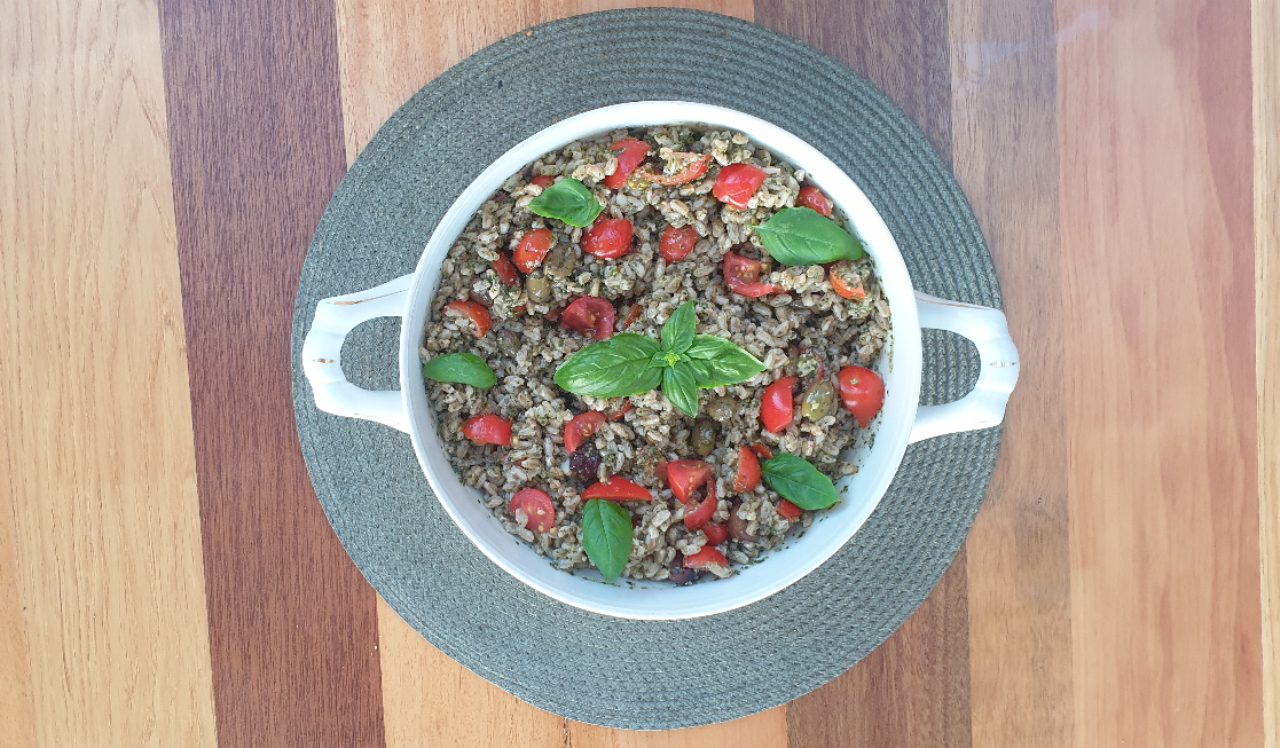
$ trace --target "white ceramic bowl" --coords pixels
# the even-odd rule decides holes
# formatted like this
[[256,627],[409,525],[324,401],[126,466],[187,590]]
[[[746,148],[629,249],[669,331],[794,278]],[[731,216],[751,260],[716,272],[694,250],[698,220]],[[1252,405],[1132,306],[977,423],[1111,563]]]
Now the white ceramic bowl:
[[[444,509],[476,546],[505,571],[537,590],[568,604],[603,614],[634,619],[683,619],[713,614],[746,605],[781,590],[821,565],[858,531],[887,490],[909,443],[938,435],[993,426],[1002,421],[1005,404],[1018,378],[1018,356],[1000,311],[936,299],[915,292],[896,243],[877,211],[850,178],[814,148],[775,125],[736,111],[700,103],[651,101],[602,107],[559,122],[515,146],[481,173],[445,214],[425,248],[415,272],[369,290],[321,301],[303,347],[303,366],[319,408],[330,413],[375,421],[408,433],[426,477]],[[872,258],[892,312],[892,335],[878,368],[886,384],[886,397],[872,447],[856,446],[860,472],[837,482],[843,497],[800,537],[730,578],[681,587],[662,582],[604,583],[595,571],[572,574],[558,571],[523,542],[515,542],[478,499],[478,493],[460,483],[441,446],[429,408],[418,353],[442,261],[474,212],[508,177],[536,159],[572,141],[623,127],[636,127],[692,122],[743,132],[756,144],[804,169],[846,215]],[[924,408],[918,405],[922,369],[921,326],[955,331],[976,343],[983,365],[975,390],[957,402]],[[353,327],[379,315],[403,317],[399,351],[401,391],[370,392],[345,381],[340,362],[342,342]]]

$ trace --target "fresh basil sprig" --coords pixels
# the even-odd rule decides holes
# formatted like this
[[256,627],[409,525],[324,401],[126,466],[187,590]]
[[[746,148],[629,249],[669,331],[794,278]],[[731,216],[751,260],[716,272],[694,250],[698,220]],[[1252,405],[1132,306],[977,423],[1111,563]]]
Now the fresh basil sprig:
[[576,227],[585,227],[591,224],[604,208],[580,181],[570,178],[565,178],[547,187],[528,204],[528,209],[538,215],[559,220]]
[[792,454],[780,454],[761,464],[761,477],[768,487],[800,508],[807,510],[815,510],[829,507],[839,499],[832,481],[806,460]]
[[440,382],[466,384],[481,389],[489,388],[496,383],[496,376],[489,366],[479,357],[469,352],[461,352],[439,355],[429,360],[422,366],[422,372],[425,377]]
[[663,393],[675,407],[690,416],[697,416],[698,389],[739,383],[764,370],[765,365],[730,341],[715,336],[696,333],[696,314],[694,301],[688,301],[678,307],[670,316],[661,330],[661,342],[634,333],[622,333],[584,347],[558,368],[554,378],[557,385],[576,394],[600,397],[614,397],[643,393],[661,385]]
[[587,501],[582,510],[581,522],[583,550],[608,582],[621,574],[629,557],[632,545],[632,528],[630,516],[626,509],[611,501],[599,499],[592,499]]
[[754,227],[765,248],[773,259],[785,265],[810,265],[827,263],[842,259],[855,260],[865,254],[861,243],[837,224],[810,208],[799,207],[780,210],[763,223]]

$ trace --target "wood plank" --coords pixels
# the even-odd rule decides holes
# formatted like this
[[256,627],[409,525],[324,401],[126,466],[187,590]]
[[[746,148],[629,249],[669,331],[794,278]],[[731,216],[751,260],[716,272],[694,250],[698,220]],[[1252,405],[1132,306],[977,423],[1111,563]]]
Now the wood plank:
[[1259,439],[1258,443],[1260,542],[1260,564],[1262,580],[1262,637],[1263,699],[1265,744],[1270,748],[1280,748],[1280,464],[1275,456],[1280,455],[1280,4],[1255,0],[1252,5],[1252,54],[1253,94],[1255,263],[1257,328],[1256,337]]
[[0,721],[5,745],[213,746],[215,735],[191,429],[165,128],[159,30],[153,5],[113,0],[42,3],[0,1],[0,48],[7,63],[0,74],[0,298],[5,324],[0,326],[0,487]]
[[1119,0],[1101,8],[1094,2],[1067,0],[1056,5],[1057,27],[1075,32],[1058,46],[1058,113],[1066,429],[1069,475],[1074,738],[1076,746],[1258,745],[1262,742],[1258,544],[1258,489],[1250,104],[1249,2],[1195,0],[1174,6],[1142,0]]
[[[567,739],[576,747],[666,745],[675,740],[714,745],[778,746],[786,744],[784,709],[777,709],[722,725],[686,730],[649,733],[615,730],[572,722],[530,706],[496,688],[434,649],[380,600],[378,614],[387,746],[420,746],[428,735],[432,744],[505,745],[510,735],[519,735],[523,745],[561,746]],[[606,8],[631,7],[632,3],[559,1],[539,4],[488,2],[465,4],[395,0],[338,0],[337,11],[344,126],[348,157],[351,161],[388,116],[426,82],[476,50],[522,28],[567,15]],[[684,7],[696,7],[750,19],[751,3],[746,0],[714,0],[700,3],[667,3]]]
[[[961,550],[952,566],[919,609],[884,644],[838,679],[788,705],[788,736],[792,748],[835,745],[965,746],[970,744],[969,663],[966,599],[965,551]],[[756,0],[756,21],[806,42],[843,61],[877,85],[918,124],[946,162],[951,160],[951,80],[946,3],[910,4],[870,0],[852,6],[830,0],[791,2]]]
[[176,218],[206,569],[209,622],[220,745],[379,746],[383,741],[375,594],[359,575],[332,532],[311,489],[297,440],[292,411],[289,348],[292,308],[298,275],[313,229],[345,167],[333,5],[290,0],[263,3],[166,0],[160,4]]
[[973,206],[996,263],[1010,327],[1024,366],[1006,416],[1004,437],[989,493],[966,542],[973,745],[1042,748],[1070,746],[1072,731],[1070,575],[1067,511],[1067,460],[1063,420],[1062,294],[1058,239],[1058,166],[1055,113],[1055,24],[1052,5],[1006,0],[952,0],[949,10],[953,84],[952,129],[955,174]]

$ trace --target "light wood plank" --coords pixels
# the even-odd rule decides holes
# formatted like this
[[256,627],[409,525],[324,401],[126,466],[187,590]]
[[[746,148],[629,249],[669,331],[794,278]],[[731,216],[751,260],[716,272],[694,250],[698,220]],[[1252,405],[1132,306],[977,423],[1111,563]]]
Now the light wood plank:
[[[30,667],[30,699],[36,744],[47,746],[213,746],[215,735],[189,402],[165,124],[158,21],[154,4],[125,0],[42,3],[0,1],[0,47],[7,64],[0,75],[0,260],[1,348],[0,429],[7,480],[0,491],[1,524],[16,571],[16,597],[0,588],[6,606],[18,605]],[[13,738],[6,723],[0,743]],[[7,631],[13,610],[3,616]]]
[[1254,0],[1252,17],[1255,251],[1257,339],[1259,501],[1261,573],[1262,577],[1263,697],[1265,744],[1270,748],[1280,747],[1280,3]]
[[1143,0],[1122,0],[1102,7],[1088,0],[1066,0],[1055,6],[1058,29],[1073,31],[1057,45],[1065,400],[1070,525],[1074,740],[1077,746],[1258,746],[1262,741],[1260,660],[1255,359],[1248,2],[1199,0],[1173,5]]
[[566,746],[573,748],[787,748],[787,713],[785,708],[780,707],[728,722],[686,729],[646,732],[613,729],[569,721]]
[[1064,748],[1071,743],[1071,673],[1070,576],[1067,511],[1067,456],[1063,425],[1063,313],[1058,238],[1058,168],[1055,113],[1055,25],[1052,6],[1015,0],[951,0],[949,18],[952,61],[952,139],[954,171],[974,209],[997,266],[1012,336],[1019,347],[1022,374],[1006,415],[1003,441],[989,492],[966,542],[973,746]]

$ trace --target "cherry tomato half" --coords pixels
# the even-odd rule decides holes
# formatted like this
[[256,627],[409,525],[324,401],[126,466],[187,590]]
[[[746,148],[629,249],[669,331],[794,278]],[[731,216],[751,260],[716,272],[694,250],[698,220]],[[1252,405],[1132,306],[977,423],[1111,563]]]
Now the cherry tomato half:
[[786,376],[780,378],[766,388],[760,406],[760,418],[766,430],[772,433],[780,431],[792,422],[793,416],[793,404],[792,391],[796,377]]
[[525,273],[531,273],[540,266],[554,240],[552,233],[548,228],[540,228],[525,233],[519,241],[513,252],[513,258],[515,266]]
[[531,184],[540,186],[544,189],[554,183],[554,177],[550,175],[538,175],[533,177],[530,181]]
[[830,269],[829,276],[833,289],[838,295],[851,300],[858,300],[865,298],[866,294],[861,277],[850,265],[845,259],[833,264]]
[[695,245],[698,238],[697,229],[690,225],[678,228],[670,224],[665,227],[660,236],[659,243],[659,254],[668,264],[680,261],[688,255]]
[[652,498],[649,490],[637,484],[619,476],[612,476],[606,481],[594,483],[582,492],[581,496],[582,500],[597,499],[602,499],[618,501],[639,500],[648,500]]
[[491,414],[489,415],[474,416],[468,419],[463,428],[463,436],[474,443],[482,445],[487,444],[506,446],[510,445],[511,421]]
[[505,285],[514,287],[519,284],[519,278],[514,267],[509,259],[504,254],[499,253],[497,259],[491,261],[490,265],[500,279]]
[[611,302],[601,297],[581,296],[567,306],[560,315],[560,327],[572,329],[580,333],[591,335],[598,341],[609,338],[613,333],[615,318],[615,311]]
[[669,175],[658,173],[649,169],[641,169],[635,173],[638,178],[649,182],[666,186],[679,185],[693,180],[705,174],[712,156],[694,153],[677,152],[672,154],[672,159],[682,159],[685,163],[684,168],[679,172]]
[[588,253],[603,259],[613,259],[623,256],[630,250],[632,242],[632,224],[629,220],[609,218],[596,221],[581,237],[581,248]]
[[707,545],[713,546],[717,546],[724,542],[727,538],[728,533],[726,529],[716,522],[709,521],[703,525],[702,529],[707,539]]
[[772,459],[774,455],[768,446],[762,443],[755,443],[748,447],[759,460],[767,460]]
[[711,476],[711,467],[703,460],[685,459],[670,462],[667,466],[667,479],[673,494],[680,501],[687,504],[692,500],[693,492]]
[[524,488],[515,493],[509,501],[508,510],[514,516],[517,510],[523,511],[526,515],[525,527],[537,533],[548,532],[555,524],[555,509],[551,499],[545,492],[535,488]]
[[705,569],[711,566],[727,566],[728,562],[722,553],[721,553],[708,543],[698,552],[685,558],[684,562],[686,567],[693,569]]
[[713,515],[717,506],[717,502],[715,494],[715,484],[713,479],[708,479],[706,486],[707,491],[704,499],[691,511],[687,509],[683,519],[687,529],[692,530],[699,529],[709,521]]
[[732,487],[734,491],[739,492],[751,491],[758,485],[760,477],[760,467],[756,456],[749,447],[739,446],[739,463],[737,473]]
[[882,408],[884,397],[884,383],[875,372],[860,366],[846,366],[839,371],[837,377],[841,399],[843,403],[861,427],[866,427],[869,422]]
[[455,301],[447,304],[444,308],[469,317],[475,327],[475,333],[477,338],[483,337],[491,327],[491,317],[488,311],[481,305],[473,301]]
[[782,498],[775,507],[778,514],[789,521],[793,522],[800,518],[802,510],[797,506],[788,500]]
[[564,446],[567,452],[572,453],[576,451],[583,439],[592,435],[606,422],[605,415],[598,411],[590,410],[575,416],[565,425],[563,437]]
[[740,209],[745,209],[749,200],[764,181],[766,174],[760,168],[750,164],[738,163],[724,166],[720,171],[712,190],[714,196],[722,202]]
[[649,144],[634,138],[627,137],[619,140],[608,147],[610,151],[621,151],[617,156],[617,167],[614,172],[604,178],[603,183],[608,189],[616,189],[622,186],[630,174],[644,159],[651,149]]
[[824,216],[829,216],[832,208],[832,203],[821,190],[811,184],[800,188],[796,201],[796,207],[807,207],[812,209]]
[[759,278],[762,271],[762,263],[742,256],[732,251],[724,253],[722,273],[726,284],[731,291],[749,297],[757,297],[779,291],[777,287],[771,284],[760,282]]

